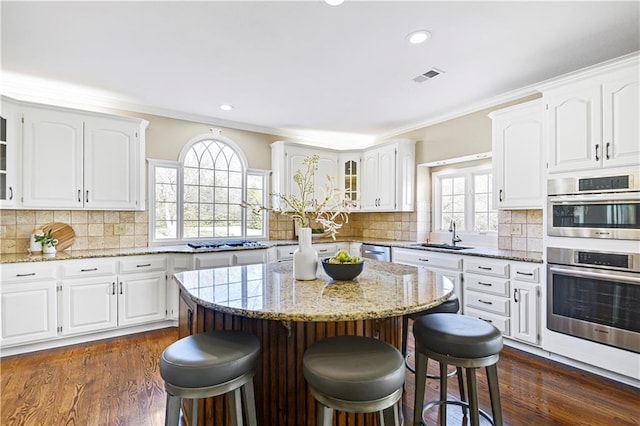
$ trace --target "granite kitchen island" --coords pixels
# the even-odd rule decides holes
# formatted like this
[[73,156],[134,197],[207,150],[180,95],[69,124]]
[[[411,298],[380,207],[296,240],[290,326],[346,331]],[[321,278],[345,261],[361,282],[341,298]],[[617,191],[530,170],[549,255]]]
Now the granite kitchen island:
[[[259,423],[273,425],[315,425],[315,404],[302,375],[302,357],[306,348],[316,341],[336,335],[352,335],[373,336],[400,347],[402,315],[424,310],[442,303],[453,292],[453,285],[447,278],[440,278],[425,269],[410,266],[367,260],[363,273],[354,281],[334,282],[319,268],[317,279],[312,281],[297,281],[293,279],[291,262],[260,264],[182,272],[174,276],[180,287],[180,337],[195,333],[219,329],[243,330],[257,335],[262,345],[262,354],[255,377],[256,403]],[[223,398],[215,397],[201,403],[199,417],[203,424],[226,425],[228,420]],[[373,415],[338,413],[338,425],[374,424]],[[185,404],[186,415],[189,416],[189,405]]]

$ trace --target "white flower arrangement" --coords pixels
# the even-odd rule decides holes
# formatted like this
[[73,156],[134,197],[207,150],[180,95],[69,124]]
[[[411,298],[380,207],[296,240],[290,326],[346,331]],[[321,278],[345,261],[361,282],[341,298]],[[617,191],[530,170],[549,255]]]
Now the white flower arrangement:
[[330,236],[335,240],[335,236],[344,223],[348,223],[348,217],[355,205],[353,201],[345,196],[344,191],[336,188],[333,178],[327,174],[327,180],[322,189],[324,197],[320,200],[315,200],[314,178],[318,168],[319,155],[312,155],[304,159],[303,163],[305,167],[304,171],[298,170],[293,177],[294,181],[299,189],[300,196],[291,194],[271,193],[270,195],[278,201],[276,208],[241,202],[242,207],[251,209],[257,213],[261,211],[272,211],[293,218],[298,227],[310,227],[312,222],[319,223]]

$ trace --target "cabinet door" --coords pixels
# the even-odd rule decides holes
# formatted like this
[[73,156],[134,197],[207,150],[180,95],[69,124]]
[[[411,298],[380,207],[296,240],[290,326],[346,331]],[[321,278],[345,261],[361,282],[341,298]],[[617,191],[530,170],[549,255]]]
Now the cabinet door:
[[232,265],[244,265],[262,263],[267,263],[267,249],[254,249],[250,250],[243,250],[235,251],[232,256]]
[[57,336],[57,311],[56,280],[51,280],[37,282],[27,282],[16,284],[3,284],[0,294],[0,326],[1,330],[0,343],[3,347],[49,339]]
[[511,302],[511,317],[513,325],[511,335],[514,338],[535,344],[539,344],[539,286],[535,284],[519,282],[514,280],[512,281],[513,291],[513,296]]
[[93,117],[86,117],[85,121],[84,160],[84,207],[91,209],[136,209],[138,205],[137,183],[139,179],[138,163],[142,160],[138,159],[139,125],[122,120]]
[[91,332],[113,328],[117,327],[117,276],[113,276],[68,280],[62,281],[62,334],[67,335]]
[[329,184],[331,188],[340,188],[340,184],[338,180],[338,157],[337,153],[325,151],[312,150],[314,151],[312,153],[319,156],[318,167],[315,177],[314,184],[316,202],[321,202],[324,198],[326,193],[325,189]]
[[360,198],[359,194],[360,190],[360,154],[339,154],[339,183],[346,197],[355,203],[356,208],[359,207],[359,202]]
[[166,314],[166,290],[165,273],[143,273],[141,274],[122,275],[119,277],[118,300],[118,326],[125,326],[161,320],[165,318]]
[[378,208],[378,159],[378,152],[374,150],[366,152],[363,155],[362,167],[363,183],[361,186],[361,200],[363,209],[370,210],[374,210]]
[[543,113],[539,101],[528,106],[508,112],[503,116],[497,116],[494,120],[494,140],[493,155],[495,167],[494,174],[496,183],[495,188],[499,209],[543,208],[543,166],[542,159],[543,137]]
[[32,108],[24,108],[23,171],[23,207],[69,208],[81,208],[83,204],[82,192],[83,188],[83,118],[75,114],[51,109]]
[[333,180],[333,185],[337,185],[338,169],[338,155],[332,152],[315,149],[296,146],[290,146],[286,148],[286,170],[285,183],[286,193],[300,198],[300,190],[297,184],[294,182],[293,177],[298,171],[305,173],[306,169],[304,162],[305,159],[313,155],[318,155],[317,171],[316,171],[313,182],[314,186],[314,193],[313,197],[317,202],[321,201],[324,196],[323,188],[328,184],[327,175]]
[[605,167],[613,167],[635,165],[640,164],[640,133],[638,123],[638,117],[640,117],[639,102],[640,87],[638,81],[638,68],[633,68],[613,75],[602,85],[603,97],[603,142],[604,146],[603,163]]
[[20,115],[15,105],[3,99],[2,101],[0,115],[0,207],[4,207],[11,208],[17,206],[19,197],[18,188],[18,172],[21,168],[18,163],[18,154],[20,149],[21,133]]
[[395,200],[396,180],[396,150],[394,146],[379,149],[377,178],[378,182],[378,209],[383,210],[395,210],[396,206]]
[[602,159],[603,148],[600,141],[601,131],[601,110],[600,89],[599,85],[589,81],[569,90],[546,97],[547,102],[549,149],[549,173],[591,169],[600,167]]

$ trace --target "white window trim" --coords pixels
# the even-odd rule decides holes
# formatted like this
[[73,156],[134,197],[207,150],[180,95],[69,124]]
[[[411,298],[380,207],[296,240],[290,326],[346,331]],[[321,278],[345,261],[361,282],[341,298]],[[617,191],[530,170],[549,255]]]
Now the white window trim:
[[[473,179],[468,179],[475,174],[484,173],[488,172],[493,173],[491,164],[482,165],[463,168],[449,168],[432,173],[432,231],[429,240],[450,243],[452,239],[451,233],[446,230],[442,231],[441,214],[441,188],[440,179],[461,176],[465,176],[465,207],[474,205]],[[477,245],[497,247],[497,231],[492,231],[480,232],[464,230],[456,230],[462,241],[459,245]],[[474,208],[465,208],[465,224],[473,223],[474,218],[473,216]],[[445,229],[449,228],[447,223]],[[493,197],[491,199],[493,203]]]
[[177,230],[177,238],[173,239],[155,239],[155,232],[156,220],[155,213],[155,169],[158,167],[175,168],[177,171],[177,184],[176,193],[177,201],[176,223],[181,223],[182,217],[181,199],[182,195],[182,181],[181,164],[176,161],[152,159],[148,159],[148,194],[147,198],[148,202],[148,246],[159,246],[180,242],[180,226]]

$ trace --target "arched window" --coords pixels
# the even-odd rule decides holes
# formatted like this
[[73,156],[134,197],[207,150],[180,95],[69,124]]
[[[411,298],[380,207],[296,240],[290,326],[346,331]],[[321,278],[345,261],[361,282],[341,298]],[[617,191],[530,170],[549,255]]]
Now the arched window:
[[169,240],[183,240],[187,241],[221,239],[234,239],[247,237],[258,238],[266,237],[266,214],[247,211],[239,205],[244,200],[265,204],[267,193],[266,185],[268,172],[248,169],[246,160],[241,150],[229,139],[215,133],[198,136],[187,143],[181,153],[178,163],[154,160],[150,160],[150,206],[153,201],[153,207],[150,211],[150,242],[165,242]]

